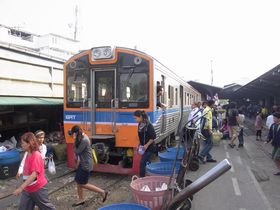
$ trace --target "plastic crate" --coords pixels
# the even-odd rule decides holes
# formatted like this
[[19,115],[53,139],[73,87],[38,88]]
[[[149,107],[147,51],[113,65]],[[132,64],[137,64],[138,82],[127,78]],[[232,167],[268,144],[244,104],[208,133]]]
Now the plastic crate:
[[132,204],[124,203],[122,204],[114,204],[107,206],[99,208],[98,210],[150,210],[150,208],[148,208],[142,205],[136,204]]

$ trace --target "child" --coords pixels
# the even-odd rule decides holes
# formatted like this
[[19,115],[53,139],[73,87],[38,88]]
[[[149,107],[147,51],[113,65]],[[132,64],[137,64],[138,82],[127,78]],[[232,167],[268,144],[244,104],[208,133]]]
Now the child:
[[256,141],[261,141],[262,139],[261,140],[262,130],[262,126],[263,128],[262,123],[262,114],[261,112],[257,112],[256,120],[255,121],[256,137]]
[[223,139],[229,139],[229,129],[227,121],[227,119],[223,119],[222,125],[220,129],[220,133],[221,131],[223,135],[222,138]]
[[48,193],[45,187],[47,183],[44,172],[44,162],[39,152],[39,146],[37,142],[36,138],[33,133],[27,131],[21,138],[21,144],[23,151],[28,152],[24,163],[23,170],[23,183],[12,194],[16,196],[22,193],[19,206],[19,210],[30,209],[34,209],[35,204],[41,209],[54,210],[55,208],[48,198]]
[[37,130],[34,134],[37,140],[39,147],[39,151],[41,155],[43,160],[47,159],[46,158],[47,148],[45,144],[44,145],[45,136],[45,132],[41,130]]
[[[274,160],[277,167],[280,170],[280,112],[275,112],[273,115],[274,123],[271,125],[266,143],[267,143],[271,142],[274,148],[272,154],[272,159]],[[278,172],[273,175],[280,176],[280,171]]]

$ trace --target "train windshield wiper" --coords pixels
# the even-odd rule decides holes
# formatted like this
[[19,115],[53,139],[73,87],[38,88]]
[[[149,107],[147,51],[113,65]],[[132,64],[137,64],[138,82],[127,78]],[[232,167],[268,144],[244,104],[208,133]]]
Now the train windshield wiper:
[[129,69],[129,72],[127,78],[125,82],[126,85],[127,83],[128,85],[129,81],[134,73],[135,69],[135,66],[122,66],[122,68],[126,70],[127,69]]

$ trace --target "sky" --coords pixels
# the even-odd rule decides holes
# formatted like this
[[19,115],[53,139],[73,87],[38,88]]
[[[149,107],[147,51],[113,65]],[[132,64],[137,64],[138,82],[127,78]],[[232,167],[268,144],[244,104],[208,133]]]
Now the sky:
[[276,0],[171,0],[75,0],[50,0],[46,1],[32,0],[0,0],[0,23],[12,27],[18,27],[23,30],[40,35],[49,33],[53,33],[73,38],[75,19],[75,6],[78,5],[78,25],[77,38],[80,42],[82,49],[89,49],[96,46],[108,45],[135,48],[152,56],[182,77],[186,81],[191,80],[211,85],[211,68],[213,72],[213,85],[220,87],[228,84],[235,83],[243,85],[249,82],[268,71],[280,63],[280,19],[279,10],[280,2]]

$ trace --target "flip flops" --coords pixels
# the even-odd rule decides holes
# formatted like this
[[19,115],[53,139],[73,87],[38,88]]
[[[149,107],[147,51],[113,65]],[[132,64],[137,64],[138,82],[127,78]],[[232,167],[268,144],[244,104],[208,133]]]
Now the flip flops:
[[106,200],[108,195],[108,191],[105,191],[105,192],[102,202],[104,203]]

